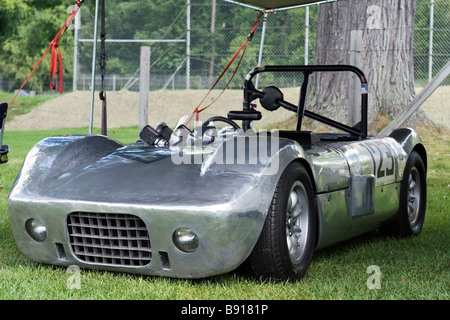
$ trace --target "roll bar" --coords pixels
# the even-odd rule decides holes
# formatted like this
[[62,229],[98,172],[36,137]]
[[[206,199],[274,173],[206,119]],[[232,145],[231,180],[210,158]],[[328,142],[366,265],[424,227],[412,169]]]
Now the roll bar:
[[[367,136],[368,98],[368,89],[367,80],[364,74],[359,68],[349,65],[321,65],[299,66],[289,66],[282,65],[278,66],[261,66],[254,69],[247,74],[244,83],[244,90],[243,113],[253,113],[250,105],[252,101],[258,98],[262,99],[266,96],[267,92],[257,90],[252,83],[252,78],[259,73],[268,72],[302,72],[305,76],[301,87],[301,91],[299,105],[296,106],[282,99],[282,95],[279,99],[274,98],[279,106],[297,113],[298,117],[297,124],[297,130],[300,130],[303,116],[319,121],[348,133],[361,139],[365,139]],[[351,127],[305,109],[306,94],[309,78],[313,72],[352,72],[357,75],[361,83],[361,121],[353,127]],[[244,131],[248,129],[252,120],[242,119]]]

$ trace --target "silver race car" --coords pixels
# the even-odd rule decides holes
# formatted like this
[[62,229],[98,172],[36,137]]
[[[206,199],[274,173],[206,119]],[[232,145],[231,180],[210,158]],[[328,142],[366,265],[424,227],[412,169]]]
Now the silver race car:
[[[368,136],[367,131],[367,81],[360,69],[345,65],[330,66],[268,66],[255,68],[245,77],[243,109],[229,112],[227,117],[213,117],[190,128],[188,123],[196,120],[193,114],[173,129],[162,123],[145,127],[136,143],[124,145],[106,136],[96,135],[51,137],[41,141],[29,152],[9,196],[9,211],[12,229],[18,247],[27,258],[47,264],[88,268],[181,278],[200,278],[226,273],[249,261],[256,275],[264,279],[300,279],[306,274],[314,251],[378,228],[389,235],[404,237],[419,234],[425,220],[427,151],[414,129],[400,128],[385,137]],[[361,120],[356,126],[349,126],[305,109],[305,99],[309,75],[317,72],[350,72],[356,74],[361,83]],[[256,75],[268,72],[299,72],[304,74],[299,104],[295,105],[285,100],[279,88],[271,85],[260,91],[254,87],[252,80]],[[297,114],[296,130],[254,132],[252,123],[261,119],[261,113],[253,108],[252,102],[258,99],[265,109],[275,112],[281,107]],[[318,133],[301,130],[304,116],[336,129],[337,133]]]

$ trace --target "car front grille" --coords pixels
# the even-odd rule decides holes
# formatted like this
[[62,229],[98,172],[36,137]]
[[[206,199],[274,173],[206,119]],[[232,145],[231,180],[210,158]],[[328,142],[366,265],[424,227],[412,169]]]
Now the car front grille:
[[76,257],[82,261],[90,263],[127,266],[144,266],[150,263],[152,254],[149,236],[147,228],[143,220],[136,216],[127,214],[112,214],[79,212],[69,213],[67,220],[67,226],[71,248]]

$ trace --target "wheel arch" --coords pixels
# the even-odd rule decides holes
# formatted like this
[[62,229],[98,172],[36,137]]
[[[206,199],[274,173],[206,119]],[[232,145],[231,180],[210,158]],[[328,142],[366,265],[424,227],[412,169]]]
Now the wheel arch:
[[302,165],[303,165],[307,172],[309,177],[310,177],[313,188],[313,191],[315,195],[317,192],[317,187],[314,181],[314,177],[311,165],[305,158],[298,158],[291,161],[286,168],[293,163],[296,162]]
[[423,163],[424,163],[425,171],[426,173],[428,164],[427,161],[427,153],[424,145],[422,144],[416,144],[412,151],[414,151],[418,153],[422,159]]
[[410,156],[411,152],[416,151],[421,157],[424,164],[426,170],[427,168],[427,153],[425,147],[421,138],[415,130],[411,128],[400,128],[396,129],[389,134],[389,138],[390,137],[394,139],[402,146],[408,157]]

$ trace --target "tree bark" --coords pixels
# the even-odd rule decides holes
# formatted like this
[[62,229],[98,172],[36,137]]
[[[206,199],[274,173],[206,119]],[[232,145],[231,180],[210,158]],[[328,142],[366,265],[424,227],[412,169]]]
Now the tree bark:
[[[373,129],[373,123],[377,117],[381,113],[392,119],[403,111],[414,98],[413,35],[416,0],[343,0],[319,6],[317,25],[317,33],[314,64],[350,64],[351,31],[362,30],[361,55],[361,68],[368,80],[369,86],[369,103],[368,108],[369,128]],[[353,94],[350,90],[351,86],[351,76],[347,74],[331,73],[327,74],[317,74],[313,77],[309,87],[310,95],[308,102],[308,106],[317,112],[352,125],[356,123],[349,123],[349,114],[347,106]]]

